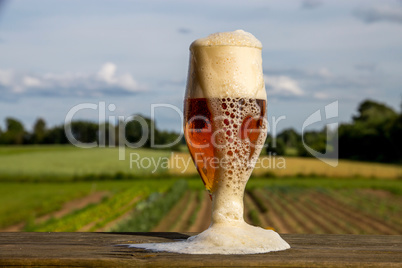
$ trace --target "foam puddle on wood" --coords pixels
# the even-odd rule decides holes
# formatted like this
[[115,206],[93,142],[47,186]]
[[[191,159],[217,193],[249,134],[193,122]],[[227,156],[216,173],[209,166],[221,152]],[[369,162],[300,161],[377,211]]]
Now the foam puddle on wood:
[[212,224],[210,228],[199,234],[178,242],[158,243],[130,244],[123,245],[132,248],[137,248],[160,252],[162,251],[169,252],[189,254],[253,254],[264,253],[283,250],[290,248],[289,244],[282,239],[279,234],[272,230],[267,230],[260,227],[256,227],[240,221],[241,222],[226,224]]

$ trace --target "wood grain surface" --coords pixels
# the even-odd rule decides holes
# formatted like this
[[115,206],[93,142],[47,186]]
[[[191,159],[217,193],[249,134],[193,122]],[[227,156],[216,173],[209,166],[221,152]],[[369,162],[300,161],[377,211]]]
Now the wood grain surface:
[[284,251],[250,255],[191,255],[162,252],[152,252],[118,245],[123,244],[153,242],[169,242],[178,239],[184,239],[196,233],[169,233],[151,232],[149,233],[0,233],[0,266],[33,266],[37,267],[46,266],[75,266],[98,267],[125,267],[129,266],[142,267],[198,267],[202,266],[215,267],[219,266],[242,267],[249,266],[272,267],[402,267],[402,236],[396,235],[341,235],[289,234],[281,236],[291,245],[291,249]]

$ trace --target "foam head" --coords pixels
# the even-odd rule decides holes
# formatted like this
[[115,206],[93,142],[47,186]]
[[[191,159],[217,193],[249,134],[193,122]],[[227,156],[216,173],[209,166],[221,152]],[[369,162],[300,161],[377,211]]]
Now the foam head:
[[230,32],[214,33],[205,38],[201,38],[196,40],[191,44],[190,49],[197,47],[220,46],[234,46],[253,47],[257,48],[262,49],[262,45],[260,41],[256,37],[250,33],[246,32],[242,30],[235,30],[237,31]]
[[251,34],[241,30],[232,32],[216,33],[204,38],[199,39],[194,41],[190,47],[191,52],[186,98],[223,98],[230,97],[234,98],[238,97],[243,98],[266,99],[265,85],[263,79],[261,50],[262,46],[259,40]]

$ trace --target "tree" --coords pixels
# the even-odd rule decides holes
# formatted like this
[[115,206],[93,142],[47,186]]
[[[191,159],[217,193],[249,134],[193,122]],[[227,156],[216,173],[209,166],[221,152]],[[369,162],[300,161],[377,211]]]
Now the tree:
[[353,124],[342,124],[339,128],[339,157],[344,158],[369,161],[386,162],[396,162],[400,161],[401,157],[400,147],[394,146],[399,144],[400,134],[398,119],[398,114],[391,108],[385,105],[370,100],[366,100],[359,105],[357,115],[353,117]]
[[58,125],[60,126],[56,126],[47,130],[43,139],[43,143],[46,144],[65,144],[69,143],[65,134],[64,127],[64,125]]
[[318,131],[311,131],[305,132],[303,135],[304,139],[304,143],[300,142],[297,147],[298,155],[304,157],[311,156],[311,154],[306,150],[305,146],[306,145],[310,147],[312,149],[320,153],[326,153],[327,136],[326,135],[326,128],[322,129],[324,130]]
[[[151,130],[156,129],[154,121],[147,117],[140,115],[133,115],[133,120],[130,121],[126,123],[124,134],[127,141],[131,143],[138,143],[141,139],[145,139],[145,143],[142,147],[150,148],[151,146]],[[139,122],[144,122],[145,120],[145,124],[143,125]],[[123,122],[119,122],[119,124],[123,124]],[[124,133],[118,133],[121,135]]]
[[388,119],[397,116],[397,114],[393,109],[389,107],[384,104],[378,103],[374,101],[370,100],[365,100],[359,105],[358,110],[358,115],[353,117],[353,121],[356,123],[365,123],[375,125]]
[[46,123],[44,119],[40,118],[38,118],[34,125],[33,129],[32,142],[32,143],[37,144],[43,143],[45,137],[46,131]]
[[269,134],[267,137],[265,144],[267,146],[266,149],[266,153],[269,155],[281,155],[279,156],[285,155],[285,151],[286,147],[285,143],[282,138],[277,138],[275,139]]
[[180,147],[183,143],[183,136],[180,140],[176,140],[178,139],[180,135],[178,133],[166,131],[160,131],[157,129],[155,129],[155,144],[160,145],[166,145],[170,144],[172,145],[166,148],[167,149],[173,150],[177,151],[180,150]]
[[115,142],[116,137],[115,132],[116,134],[116,129],[114,125],[108,122],[106,122],[99,125],[98,139],[100,144],[107,146],[112,145],[116,145]]
[[400,113],[395,119],[392,123],[388,133],[391,144],[391,148],[395,149],[396,160],[399,160],[399,162],[402,162],[402,138],[401,140],[402,134],[402,113]]
[[26,134],[23,124],[21,122],[14,118],[9,117],[5,119],[6,123],[6,130],[1,136],[0,143],[5,144],[11,144],[20,145],[24,143]]
[[82,143],[88,143],[96,141],[98,141],[98,137],[99,125],[95,123],[87,121],[79,120],[81,121],[75,121],[70,123],[70,126],[73,137],[77,140]]
[[283,140],[283,143],[284,141],[286,147],[296,148],[301,141],[301,137],[293,128],[289,128],[282,131],[277,137],[279,139]]

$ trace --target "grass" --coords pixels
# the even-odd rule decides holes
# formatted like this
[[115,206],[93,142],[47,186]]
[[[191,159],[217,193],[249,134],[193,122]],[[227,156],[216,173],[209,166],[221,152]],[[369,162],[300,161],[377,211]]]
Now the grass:
[[[20,178],[40,180],[64,178],[71,178],[90,175],[111,175],[120,173],[125,174],[143,175],[146,174],[160,174],[167,171],[166,166],[161,164],[168,161],[167,160],[170,155],[169,151],[140,149],[132,149],[126,148],[125,155],[126,160],[119,160],[119,149],[115,148],[103,148],[83,149],[71,146],[26,146],[4,147],[0,147],[0,180],[12,180],[16,178]],[[130,154],[132,154],[133,160],[130,167]]]
[[157,225],[164,216],[176,203],[182,197],[188,186],[186,180],[180,180],[175,183],[165,194],[158,194],[152,195],[147,199],[137,205],[136,208],[128,219],[117,225],[112,231],[117,232],[133,231],[140,232],[145,232],[150,231],[153,227]]
[[[117,211],[131,200],[138,194],[142,194],[145,198],[150,192],[157,191],[164,191],[175,181],[174,179],[160,180],[146,179],[142,180],[107,181],[91,182],[74,182],[52,183],[20,183],[0,182],[0,203],[5,205],[0,206],[0,228],[23,222],[31,222],[30,230],[57,230],[56,225],[48,223],[36,226],[32,223],[34,219],[41,216],[60,209],[64,203],[70,200],[85,196],[94,191],[105,191],[109,192],[109,197],[102,202],[102,207],[94,206],[98,212],[105,208],[111,210],[103,215],[109,215],[115,210]],[[72,225],[82,227],[85,221],[83,219],[80,224],[74,220]],[[66,222],[68,215],[59,222]],[[60,226],[60,230],[71,230]],[[97,219],[94,215],[90,220],[94,221]]]
[[158,193],[166,191],[172,183],[172,180],[167,180],[160,184],[160,181],[147,181],[147,184],[142,181],[137,181],[125,189],[104,200],[99,204],[95,205],[91,205],[83,209],[79,210],[57,220],[53,219],[38,225],[33,224],[26,227],[25,231],[59,231],[63,232],[80,231],[94,231],[105,226],[108,223],[121,216],[133,208],[125,206],[132,200],[137,197],[145,198],[153,192]]
[[25,145],[21,146],[19,145],[13,146],[15,145],[6,146],[2,145],[1,147],[0,145],[0,156],[14,154],[20,154],[38,152],[45,152],[60,151],[77,150],[77,147],[69,145]]
[[4,205],[0,205],[0,228],[21,222],[26,222],[30,220],[59,209],[62,207],[62,204],[70,200],[84,196],[97,189],[96,184],[86,183],[63,184],[35,183],[26,183],[22,184],[18,183],[4,183],[0,183],[0,203]]

